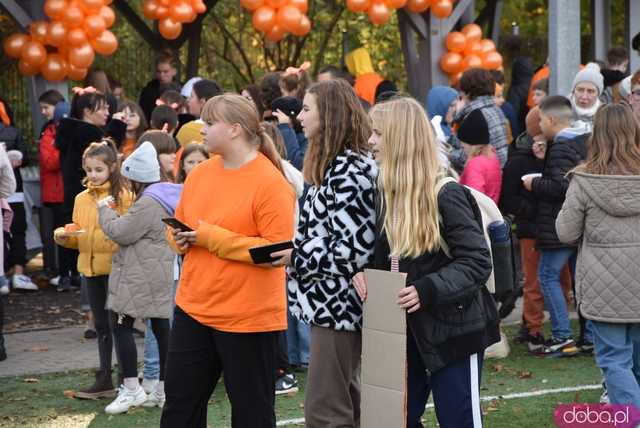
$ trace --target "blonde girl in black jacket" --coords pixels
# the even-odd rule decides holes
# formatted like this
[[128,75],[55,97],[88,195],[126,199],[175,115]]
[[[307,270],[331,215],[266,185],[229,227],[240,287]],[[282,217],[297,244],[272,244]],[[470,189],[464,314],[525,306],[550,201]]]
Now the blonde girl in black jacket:
[[[420,421],[429,395],[432,391],[439,425],[444,428],[476,428],[482,425],[479,396],[480,375],[484,349],[499,340],[498,317],[494,303],[485,285],[491,270],[491,258],[483,234],[479,209],[469,191],[457,183],[447,183],[436,193],[440,173],[436,139],[422,106],[411,98],[397,98],[375,106],[370,113],[373,132],[369,142],[373,147],[380,168],[378,178],[379,196],[378,235],[375,246],[374,265],[377,269],[390,269],[393,262],[398,271],[407,273],[406,287],[399,292],[397,303],[407,311],[407,363],[408,367],[407,392],[407,428],[423,427]],[[366,299],[366,283],[356,278],[355,284],[360,296]],[[447,243],[451,257],[447,256],[441,247],[441,239]]]

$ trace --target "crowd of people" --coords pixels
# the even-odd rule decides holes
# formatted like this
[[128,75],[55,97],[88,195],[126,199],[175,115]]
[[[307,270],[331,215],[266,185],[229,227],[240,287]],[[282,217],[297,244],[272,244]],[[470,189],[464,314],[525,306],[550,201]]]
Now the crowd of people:
[[[640,254],[640,69],[630,74],[627,51],[612,47],[604,64],[590,63],[576,71],[570,95],[549,95],[549,65],[533,70],[530,58],[515,56],[510,89],[504,96],[504,75],[499,71],[467,69],[456,87],[434,86],[423,101],[413,99],[373,72],[368,55],[360,49],[347,59],[349,70],[324,65],[313,83],[308,64],[266,74],[259,82],[233,94],[210,79],[195,77],[180,86],[173,57],[164,53],[156,61],[156,77],[142,91],[138,102],[127,99],[119,82],[94,69],[69,100],[53,89],[39,97],[44,124],[38,141],[42,199],[40,221],[45,266],[60,293],[79,287],[88,322],[86,338],[96,337],[99,365],[93,385],[78,387],[77,398],[112,398],[104,412],[117,415],[137,406],[162,407],[161,427],[205,427],[208,401],[223,373],[234,427],[275,427],[275,395],[298,391],[297,372],[307,371],[304,408],[306,427],[359,426],[363,303],[368,296],[364,267],[407,273],[406,287],[399,292],[396,303],[407,313],[407,427],[418,427],[431,392],[441,427],[481,427],[480,376],[486,349],[501,341],[499,305],[505,305],[486,284],[496,263],[487,244],[481,211],[472,192],[484,193],[513,223],[522,270],[523,320],[517,340],[536,356],[565,357],[591,352],[602,371],[606,397],[611,403],[640,405],[640,275],[636,261]],[[24,272],[26,222],[20,170],[27,163],[27,148],[16,127],[7,101],[0,102],[0,195],[5,241],[4,267],[12,279],[0,275],[0,294],[39,289]],[[292,240],[293,248],[271,253],[272,263],[254,264],[249,249]],[[134,321],[145,321],[144,366],[139,374]],[[569,313],[575,304],[580,320],[578,332],[572,331]],[[551,337],[543,337],[544,309],[550,314]],[[118,369],[114,384],[112,353],[114,344]],[[0,360],[6,359],[0,324]]]

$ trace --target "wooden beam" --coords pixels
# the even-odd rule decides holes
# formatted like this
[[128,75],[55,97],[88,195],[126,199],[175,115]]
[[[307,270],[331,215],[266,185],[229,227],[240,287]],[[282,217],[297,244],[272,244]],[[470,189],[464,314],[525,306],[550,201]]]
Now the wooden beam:
[[548,13],[549,25],[549,34],[548,41],[549,45],[550,75],[549,81],[550,87],[549,95],[559,95],[568,96],[572,90],[572,82],[581,62],[580,51],[580,10],[581,4],[580,0],[550,0]]
[[405,22],[409,24],[413,31],[417,33],[421,38],[426,39],[428,38],[427,27],[425,22],[425,18],[423,15],[412,12],[408,12],[405,8],[397,9],[398,16],[399,14],[405,15]]
[[449,33],[463,16],[463,14],[467,16],[473,16],[474,12],[474,7],[475,5],[474,0],[460,0],[456,5],[450,16],[449,16],[441,27],[445,34]]
[[497,0],[495,7],[493,17],[491,25],[490,37],[494,42],[496,46],[499,44],[499,38],[501,29],[500,24],[504,4],[504,0]]
[[8,14],[18,25],[23,31],[27,30],[32,21],[32,19],[18,2],[14,0],[4,0],[0,2],[0,7],[2,7]]
[[114,0],[113,5],[121,14],[133,28],[145,41],[148,45],[156,50],[162,46],[166,46],[169,44],[159,34],[151,30],[144,20],[140,18],[136,12],[131,7],[126,0]]
[[189,28],[190,35],[189,40],[187,59],[186,70],[186,78],[185,80],[195,76],[198,74],[200,50],[201,46],[202,34],[202,20],[198,24]]
[[591,17],[590,15],[592,30],[592,41],[591,45],[593,58],[601,60],[606,60],[606,54],[611,45],[611,4],[610,0],[591,0]]

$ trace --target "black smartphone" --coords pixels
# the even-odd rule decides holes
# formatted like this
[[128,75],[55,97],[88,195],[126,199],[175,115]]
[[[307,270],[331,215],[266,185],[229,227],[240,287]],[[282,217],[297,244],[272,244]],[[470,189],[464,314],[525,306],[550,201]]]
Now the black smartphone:
[[284,250],[293,248],[293,241],[287,241],[278,243],[249,249],[250,254],[254,263],[256,264],[271,263],[279,259],[277,258],[272,258],[271,253]]
[[162,221],[169,226],[175,229],[185,232],[191,232],[194,230],[193,229],[181,222],[175,218],[163,218]]

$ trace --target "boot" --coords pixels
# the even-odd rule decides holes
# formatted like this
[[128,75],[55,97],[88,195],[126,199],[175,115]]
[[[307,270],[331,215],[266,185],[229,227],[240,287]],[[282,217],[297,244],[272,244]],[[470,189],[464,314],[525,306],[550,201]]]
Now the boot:
[[76,392],[75,397],[85,399],[112,398],[116,396],[116,390],[112,384],[111,370],[97,370],[95,377],[96,379],[93,385],[80,391]]

